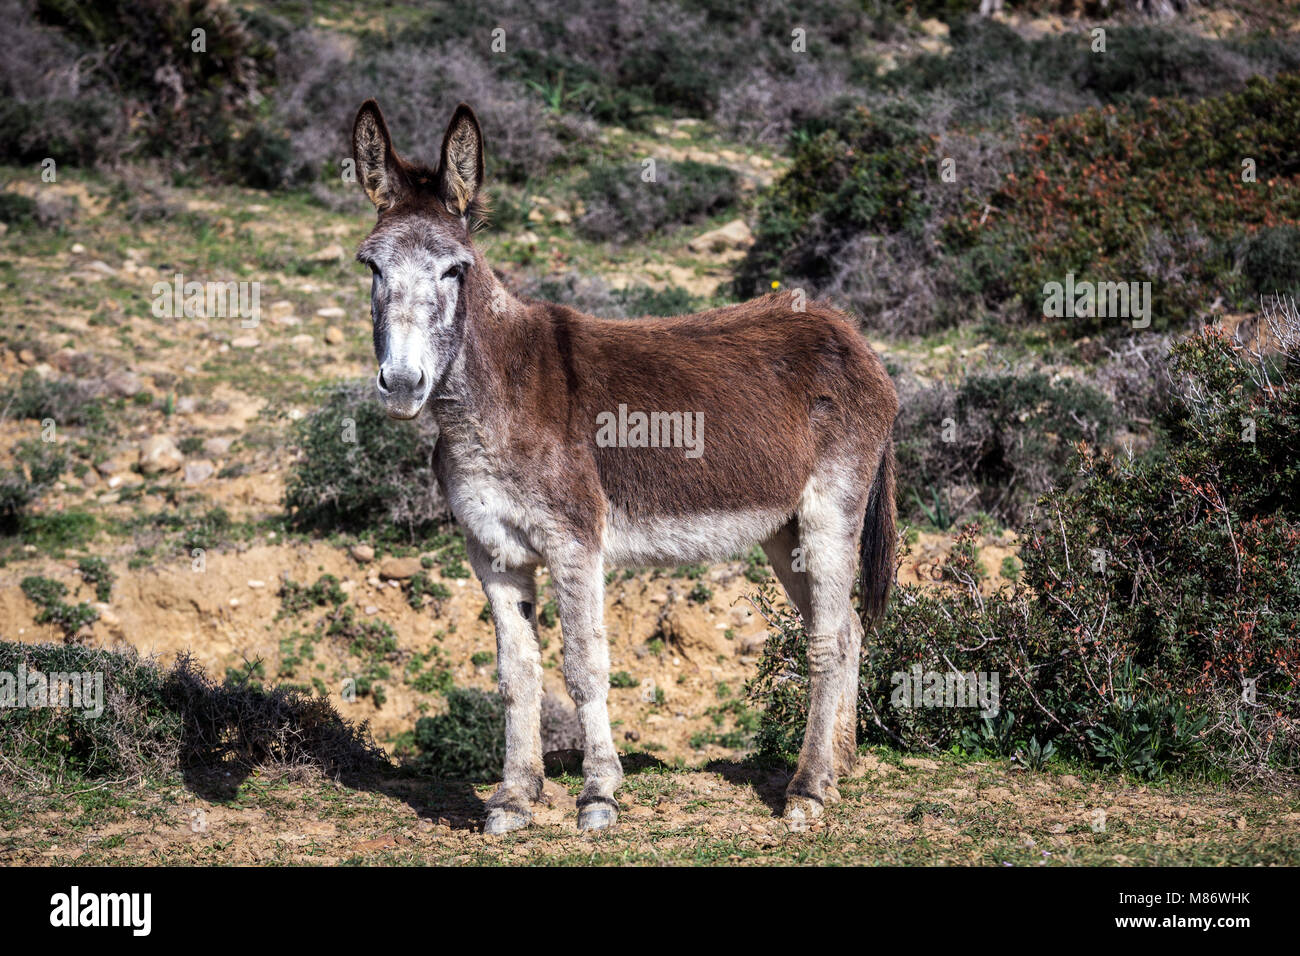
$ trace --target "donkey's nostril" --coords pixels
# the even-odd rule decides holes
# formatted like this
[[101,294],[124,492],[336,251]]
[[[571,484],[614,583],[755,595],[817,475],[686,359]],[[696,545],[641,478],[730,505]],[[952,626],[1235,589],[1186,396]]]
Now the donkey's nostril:
[[416,384],[416,388],[421,388],[424,386],[426,378],[425,373],[423,369],[421,369],[419,378]]
[[378,375],[378,382],[380,387],[386,391],[390,390],[384,375],[384,371],[381,366]]

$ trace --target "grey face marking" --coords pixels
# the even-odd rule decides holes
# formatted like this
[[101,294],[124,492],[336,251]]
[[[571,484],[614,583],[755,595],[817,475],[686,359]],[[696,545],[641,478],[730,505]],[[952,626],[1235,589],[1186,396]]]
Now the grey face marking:
[[453,227],[436,220],[411,216],[381,224],[361,245],[356,257],[373,270],[371,301],[375,353],[379,366],[375,388],[390,417],[405,419],[416,416],[459,352],[464,326],[461,302],[465,276],[474,259],[466,238],[457,236]]

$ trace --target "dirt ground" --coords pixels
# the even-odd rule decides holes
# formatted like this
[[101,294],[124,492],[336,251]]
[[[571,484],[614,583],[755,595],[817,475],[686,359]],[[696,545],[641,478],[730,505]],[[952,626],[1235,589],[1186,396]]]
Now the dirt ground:
[[574,798],[581,781],[568,774],[546,781],[546,806],[538,806],[533,827],[502,838],[483,836],[484,798],[493,787],[398,777],[338,782],[283,774],[254,776],[244,780],[200,779],[163,787],[94,790],[37,798],[18,813],[11,796],[0,798],[0,864],[293,865],[766,864],[1147,865],[1294,865],[1300,855],[1300,800],[1295,796],[1141,786],[1088,774],[1016,772],[978,760],[903,758],[882,750],[861,756],[852,776],[840,786],[842,799],[806,830],[792,831],[778,817],[785,776],[723,759],[689,771],[671,770],[649,759],[627,760],[620,821],[612,831],[598,835],[578,834]]

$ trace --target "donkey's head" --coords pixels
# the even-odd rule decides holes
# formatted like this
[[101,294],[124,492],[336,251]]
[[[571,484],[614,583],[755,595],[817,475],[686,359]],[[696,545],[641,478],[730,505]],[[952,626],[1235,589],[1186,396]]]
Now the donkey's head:
[[416,416],[451,366],[461,348],[466,320],[466,278],[476,262],[470,233],[483,213],[479,192],[483,177],[482,134],[474,113],[465,103],[457,107],[446,130],[437,170],[404,161],[393,148],[388,128],[375,100],[368,100],[359,110],[353,129],[353,154],[359,180],[378,212],[378,222],[357,251],[357,258],[373,271],[371,303],[375,352],[379,365],[375,386],[390,417],[405,419]]

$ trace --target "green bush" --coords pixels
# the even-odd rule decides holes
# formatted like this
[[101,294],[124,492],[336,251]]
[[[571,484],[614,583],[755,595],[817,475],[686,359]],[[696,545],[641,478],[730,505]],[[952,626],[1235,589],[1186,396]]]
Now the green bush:
[[737,175],[727,167],[691,161],[672,162],[660,161],[656,164],[654,181],[643,181],[643,167],[639,162],[620,166],[597,166],[590,170],[578,189],[587,209],[577,223],[578,230],[592,239],[629,242],[715,214],[733,205],[738,197]]
[[35,616],[36,623],[52,623],[63,631],[65,639],[70,642],[76,640],[99,616],[98,612],[83,601],[73,605],[62,600],[67,593],[67,587],[60,582],[39,576],[28,576],[21,581],[20,587],[26,597],[41,608]]
[[1283,295],[1300,298],[1300,226],[1281,226],[1263,229],[1247,238],[1242,255],[1242,275],[1247,281],[1249,289],[1259,296]]
[[[1252,305],[1260,294],[1295,287],[1291,231],[1300,225],[1300,161],[1293,147],[1300,134],[1300,73],[1286,73],[1273,79],[1253,78],[1241,90],[1196,102],[1170,98],[1094,108],[1053,120],[1024,120],[1014,140],[1006,127],[972,127],[923,136],[924,103],[886,101],[804,127],[790,168],[760,202],[754,244],[735,268],[734,294],[745,298],[767,290],[773,281],[839,297],[873,327],[901,335],[991,315],[1012,323],[1044,322],[1045,286],[1054,281],[1150,282],[1152,328],[1185,325],[1218,296],[1237,306]],[[1051,320],[1076,336],[1126,331],[1129,317],[1084,316]],[[942,181],[942,162],[955,156],[955,182]],[[1237,274],[1235,248],[1245,243],[1244,279]],[[1254,163],[1256,182],[1243,177],[1246,160]]]
[[895,426],[899,510],[910,520],[944,527],[980,511],[991,515],[1011,527],[1023,521],[1037,496],[1067,477],[1075,442],[1105,443],[1116,425],[1116,414],[1107,396],[1090,385],[1068,378],[1054,380],[1042,372],[1025,372],[978,372],[967,376],[954,388],[941,381],[906,394]]
[[437,716],[419,718],[414,733],[415,753],[411,762],[422,772],[455,779],[490,780],[499,778],[504,763],[505,729],[504,707],[498,694],[468,688],[452,688],[447,692],[448,712]]
[[67,457],[57,445],[34,439],[27,439],[17,443],[14,449],[15,462],[8,470],[0,471],[0,533],[12,535],[19,531],[27,509],[44,491],[54,483],[67,466]]
[[298,455],[286,485],[284,504],[295,527],[412,539],[433,529],[447,517],[432,469],[432,452],[437,439],[437,429],[428,414],[408,422],[389,419],[373,394],[373,386],[369,382],[339,386],[327,391],[320,406],[295,425],[293,437]]

